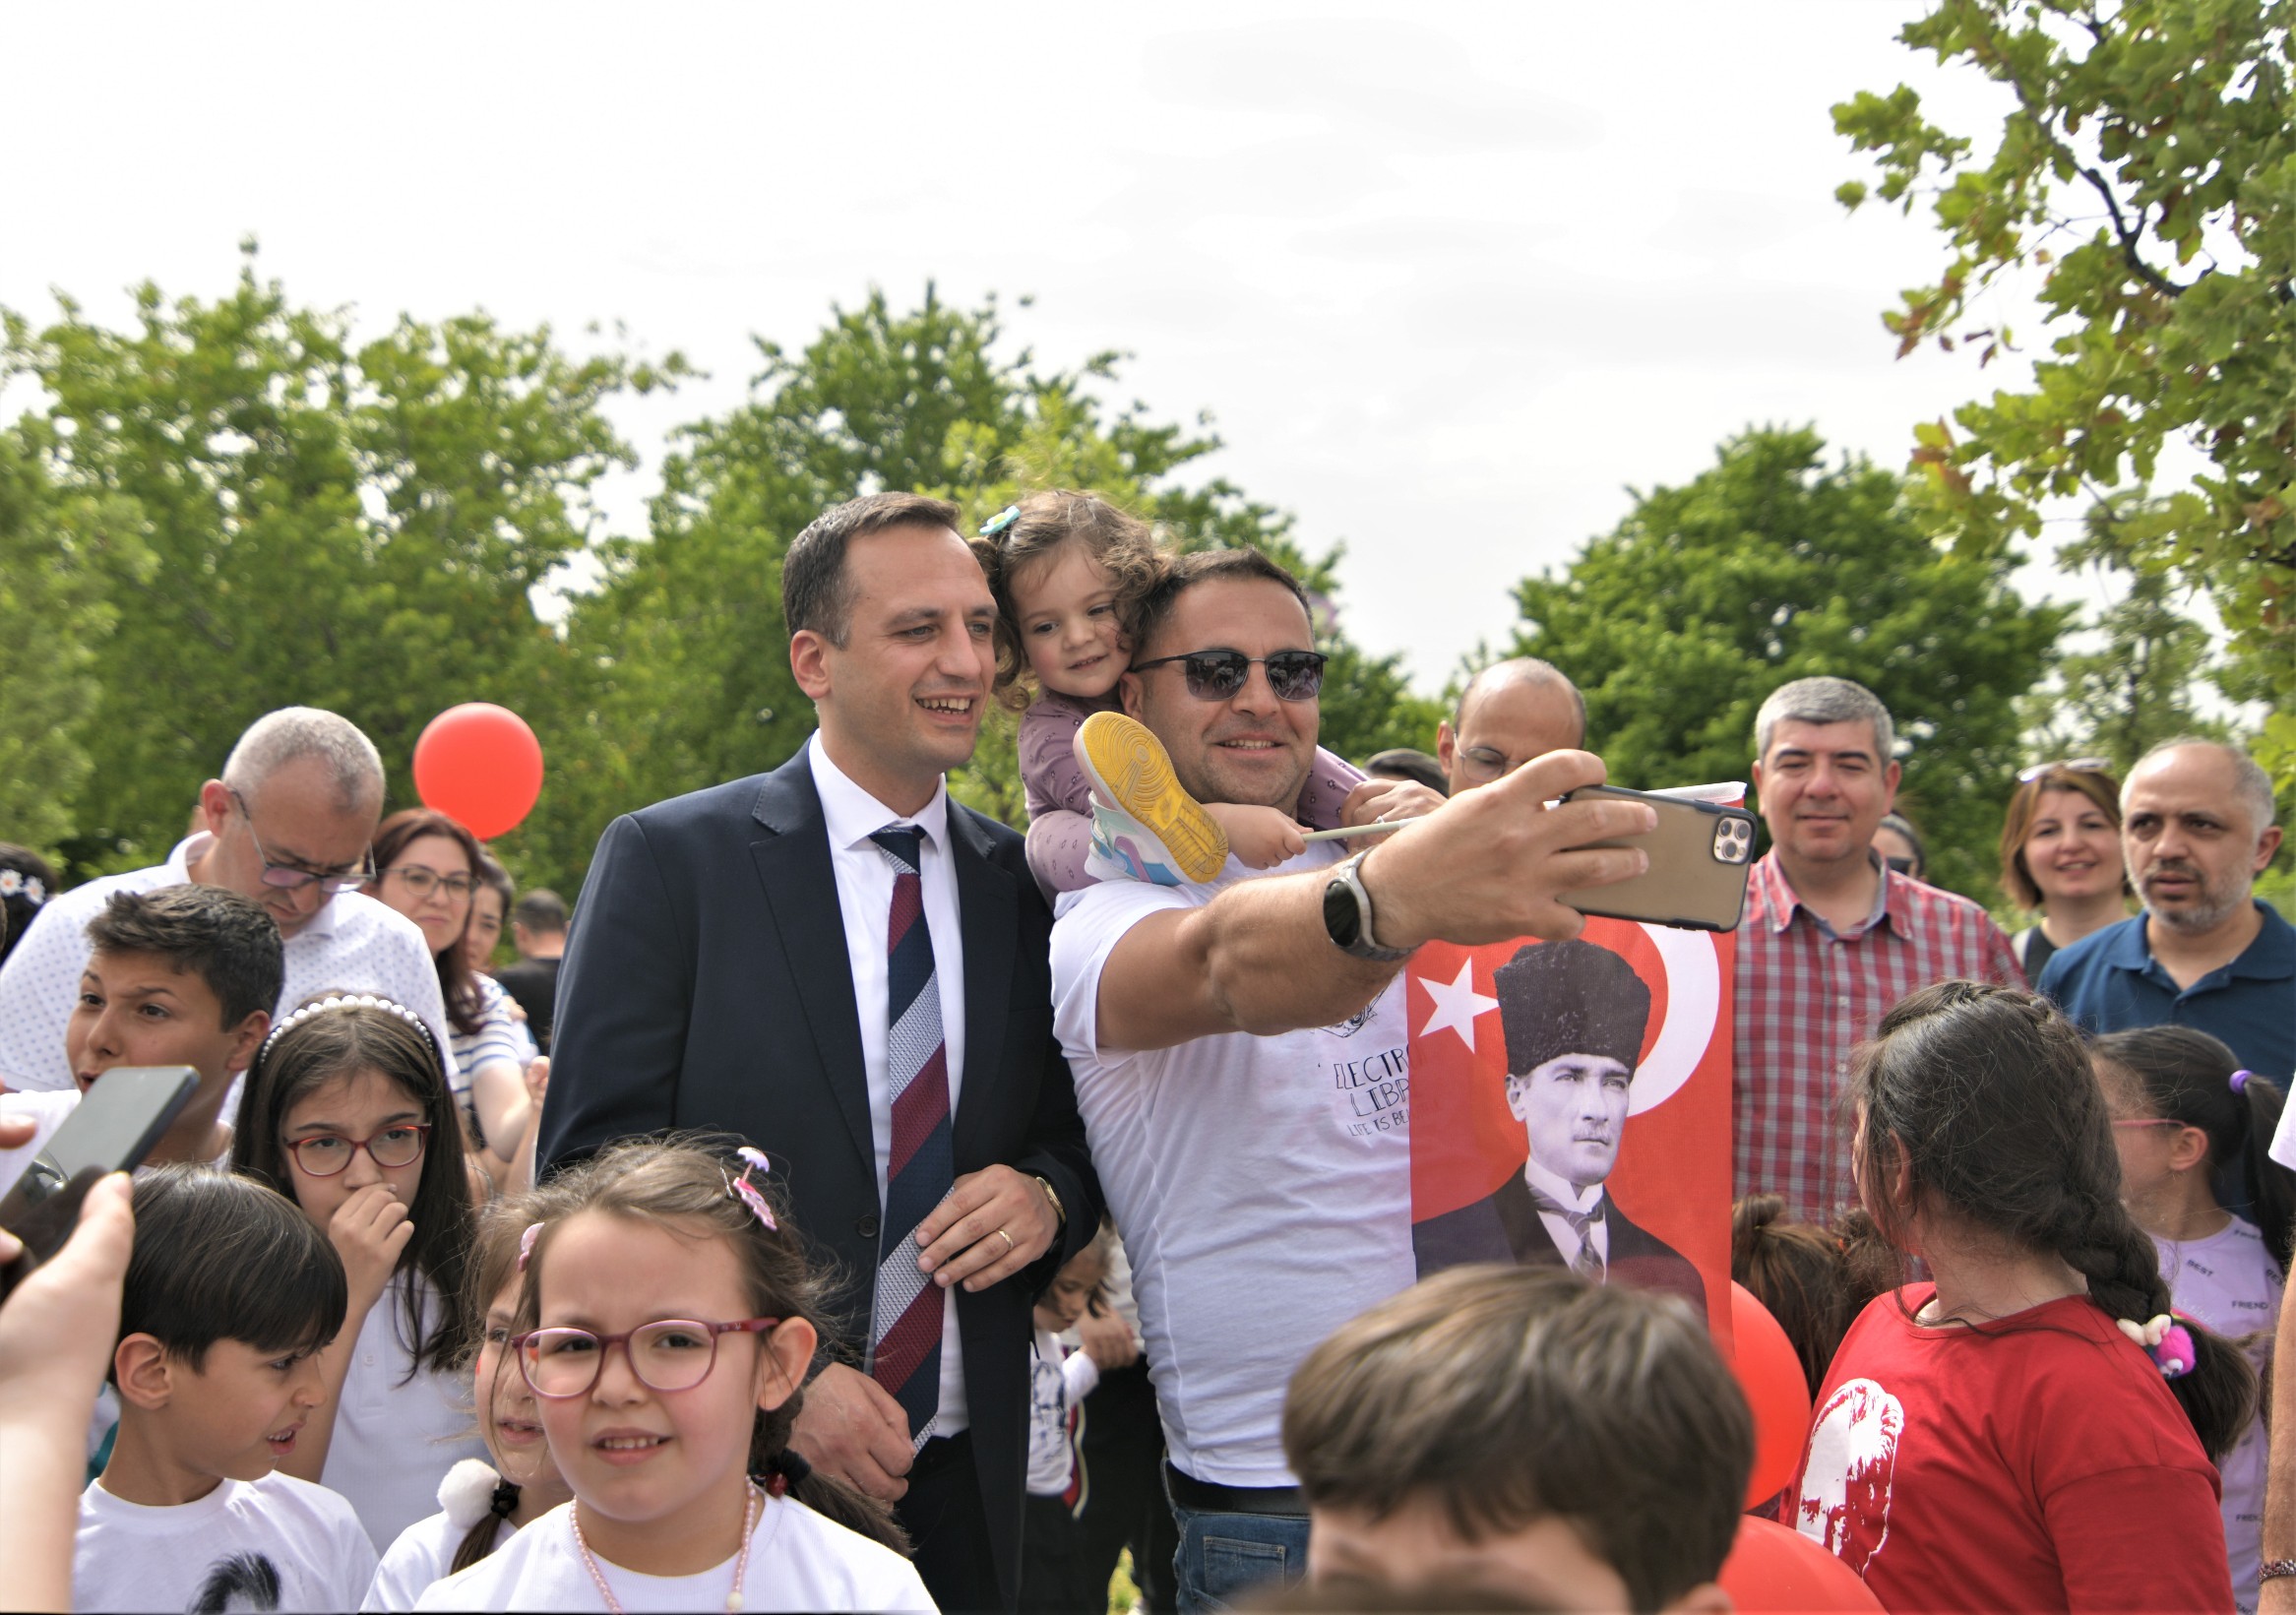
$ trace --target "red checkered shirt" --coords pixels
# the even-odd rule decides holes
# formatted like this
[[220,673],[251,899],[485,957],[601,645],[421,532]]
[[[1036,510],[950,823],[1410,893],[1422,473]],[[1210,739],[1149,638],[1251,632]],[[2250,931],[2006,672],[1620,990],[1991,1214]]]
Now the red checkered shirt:
[[1753,866],[1737,948],[1734,1007],[1733,1158],[1735,1195],[1769,1192],[1784,1196],[1788,1216],[1821,1220],[1856,1202],[1849,1162],[1849,1122],[1838,1105],[1851,1054],[1895,1002],[1920,987],[1953,977],[2025,985],[2006,937],[1979,904],[1885,869],[1874,911],[1857,929],[1837,934],[1797,899],[1772,850]]

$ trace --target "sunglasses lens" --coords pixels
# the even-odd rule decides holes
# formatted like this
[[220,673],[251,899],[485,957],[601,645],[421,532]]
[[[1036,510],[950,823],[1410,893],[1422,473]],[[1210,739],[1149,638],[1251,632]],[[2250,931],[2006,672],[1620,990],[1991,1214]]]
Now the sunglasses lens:
[[1267,658],[1267,670],[1272,688],[1279,699],[1294,702],[1312,699],[1320,692],[1325,658],[1320,653],[1307,652],[1280,652]]
[[1183,663],[1187,685],[1192,696],[1201,699],[1222,701],[1230,699],[1241,689],[1248,674],[1249,660],[1237,652],[1223,651],[1186,656]]

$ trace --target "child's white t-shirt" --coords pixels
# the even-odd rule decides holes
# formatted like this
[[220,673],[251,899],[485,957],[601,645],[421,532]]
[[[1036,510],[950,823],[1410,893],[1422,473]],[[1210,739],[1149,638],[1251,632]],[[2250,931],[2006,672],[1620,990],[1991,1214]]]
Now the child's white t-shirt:
[[155,1507],[124,1502],[93,1482],[82,1495],[75,1552],[73,1604],[76,1610],[179,1612],[198,1608],[334,1612],[352,1609],[371,1579],[377,1556],[347,1502],[323,1487],[276,1472],[254,1482],[224,1480],[206,1497],[183,1505]]
[[[468,1528],[452,1523],[444,1510],[408,1526],[383,1554],[359,1610],[365,1612],[386,1612],[395,1615],[414,1609],[417,1599],[432,1584],[445,1578]],[[517,1530],[508,1521],[497,1518],[493,1551],[497,1551]]]
[[336,1416],[322,1481],[350,1501],[372,1541],[391,1543],[408,1526],[436,1511],[440,1480],[457,1460],[488,1456],[476,1430],[466,1382],[459,1376],[425,1371],[406,1378],[413,1352],[405,1337],[400,1287],[409,1282],[419,1284],[426,1321],[437,1319],[440,1302],[428,1279],[412,1269],[396,1274],[361,1326]]
[[[2153,1234],[2162,1276],[2169,1287],[2173,1306],[2234,1341],[2259,1335],[2268,1341],[2276,1326],[2285,1279],[2257,1227],[2235,1215],[2223,1231],[2203,1239],[2177,1242]],[[2261,1524],[2266,1475],[2265,1430],[2261,1415],[2219,1462],[2222,1514],[2237,1611],[2252,1615],[2258,1605],[2262,1566]],[[2264,1352],[2262,1343],[2250,1347],[2261,1368]]]
[[[768,1499],[755,1528],[743,1590],[745,1615],[776,1611],[937,1611],[913,1566],[900,1555],[790,1499]],[[433,1584],[412,1606],[418,1611],[603,1610],[606,1606],[575,1544],[571,1502],[536,1519],[484,1561]],[[643,1576],[601,1560],[595,1561],[620,1606],[629,1612],[723,1610],[738,1555],[695,1576],[671,1577]]]
[[1057,1498],[1066,1493],[1074,1473],[1076,1457],[1070,1434],[1069,1412],[1097,1386],[1099,1373],[1095,1360],[1085,1350],[1067,1351],[1056,1335],[1038,1326],[1034,1333],[1031,1366],[1026,1490],[1033,1495]]

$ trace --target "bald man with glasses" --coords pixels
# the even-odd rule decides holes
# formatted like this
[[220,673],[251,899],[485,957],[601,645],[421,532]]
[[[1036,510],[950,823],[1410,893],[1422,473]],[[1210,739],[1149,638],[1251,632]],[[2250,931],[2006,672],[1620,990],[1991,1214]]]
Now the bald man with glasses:
[[1583,698],[1570,679],[1549,663],[1530,656],[1497,662],[1478,671],[1462,690],[1453,715],[1438,724],[1436,756],[1449,780],[1449,795],[1491,783],[1534,758],[1553,751],[1579,749],[1585,743],[1586,717]]
[[384,799],[381,758],[363,732],[339,714],[305,707],[267,714],[242,734],[217,777],[202,784],[196,830],[159,865],[93,881],[49,901],[0,968],[0,1086],[29,1090],[61,1090],[74,1087],[63,1038],[91,951],[84,929],[115,891],[145,892],[187,883],[223,887],[262,904],[277,923],[284,943],[284,981],[274,1015],[282,1016],[322,992],[373,993],[405,1005],[421,1016],[442,1050],[451,1042],[435,966],[419,927],[362,892],[376,877],[370,846]]

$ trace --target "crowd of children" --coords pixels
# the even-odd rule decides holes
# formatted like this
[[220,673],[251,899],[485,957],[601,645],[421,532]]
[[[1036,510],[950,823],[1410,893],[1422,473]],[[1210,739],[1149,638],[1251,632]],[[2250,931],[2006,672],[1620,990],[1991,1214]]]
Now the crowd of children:
[[[67,1043],[76,1090],[12,1098],[0,1116],[0,1190],[111,1068],[186,1064],[199,1084],[133,1185],[91,1194],[79,1235],[0,1306],[0,1511],[27,1556],[7,1602],[91,1609],[932,1609],[886,1506],[812,1469],[787,1444],[820,1344],[818,1273],[756,1142],[696,1135],[625,1142],[527,1189],[484,1160],[423,1018],[375,995],[329,994],[271,1022],[281,977],[279,928],[257,903],[211,887],[117,894],[97,917]],[[1815,1402],[1802,1466],[1779,1503],[1783,1522],[1839,1558],[1885,1608],[2256,1608],[2265,1438],[2257,1395],[2296,1222],[2296,1180],[2267,1156],[2282,1095],[2206,1035],[2169,1026],[2087,1042],[2043,999],[1957,980],[1916,991],[1891,1010],[1849,1073],[1860,1211],[1825,1229],[1783,1222],[1774,1197],[1737,1208],[1732,1267],[1794,1339]],[[1298,1367],[1283,1415],[1283,1447],[1313,1519],[1305,1606],[1725,1610],[1753,1456],[1752,1414],[1721,1357],[1679,1304],[1558,1270],[1460,1268],[1428,1279],[1347,1324]],[[1148,527],[1086,494],[1033,494],[991,524],[980,544],[1002,614],[1000,689],[1036,691],[1021,725],[1032,870],[1050,892],[1108,877],[1181,878],[1212,846],[1267,865],[1299,850],[1302,824],[1264,808],[1155,826],[1147,855],[1093,821],[1095,759],[1074,741],[1130,665],[1130,617],[1164,559]],[[1094,1329],[1115,1241],[1107,1228],[1037,1298],[1022,1602],[1026,1609],[1097,1609],[1105,1578],[1081,1547],[1080,1415],[1096,1380],[1138,1355],[1129,1328]],[[1325,824],[1360,775],[1320,753],[1300,819]],[[59,1528],[76,1536],[65,1584],[39,1558]]]

